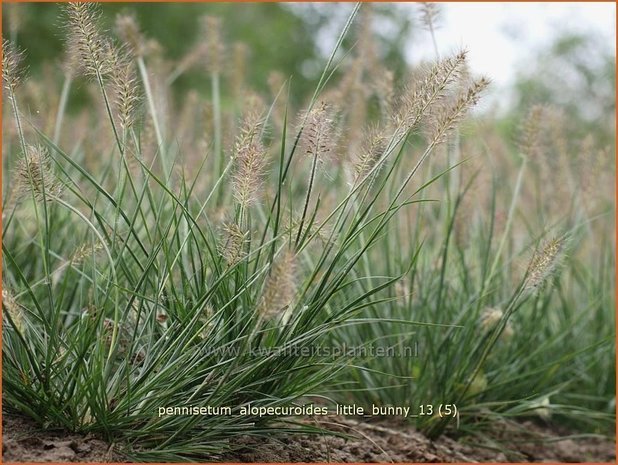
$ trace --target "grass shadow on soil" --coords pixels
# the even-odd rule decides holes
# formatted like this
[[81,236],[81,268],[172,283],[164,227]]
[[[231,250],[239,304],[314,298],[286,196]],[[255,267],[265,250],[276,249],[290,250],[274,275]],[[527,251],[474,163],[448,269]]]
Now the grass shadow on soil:
[[[224,462],[452,462],[543,462],[615,462],[615,443],[607,439],[597,438],[566,438],[551,429],[528,422],[522,424],[527,431],[536,433],[543,441],[530,441],[518,436],[504,423],[495,428],[496,440],[508,435],[510,442],[501,447],[510,449],[501,452],[444,436],[432,442],[413,428],[381,421],[368,423],[337,417],[320,426],[352,436],[348,439],[331,436],[287,435],[272,439],[255,438],[248,436],[239,438],[230,445],[232,450],[223,457]],[[4,413],[3,418],[3,462],[121,462],[126,460],[116,447],[94,437],[53,430],[41,430],[30,420],[23,417]]]

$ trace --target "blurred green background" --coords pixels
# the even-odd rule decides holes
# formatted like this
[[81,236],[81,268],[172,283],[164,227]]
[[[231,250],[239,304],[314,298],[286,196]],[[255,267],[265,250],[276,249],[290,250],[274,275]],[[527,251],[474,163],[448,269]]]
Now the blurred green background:
[[[260,86],[265,86],[265,77],[271,69],[286,70],[295,74],[298,87],[305,88],[308,84],[307,79],[298,72],[305,61],[315,59],[317,52],[308,25],[286,8],[276,3],[260,4],[245,4],[240,8],[229,8],[227,4],[173,3],[142,4],[108,3],[102,7],[104,26],[112,30],[115,14],[125,11],[135,12],[145,34],[155,39],[163,46],[166,56],[180,58],[191,49],[198,39],[199,17],[206,14],[220,16],[225,24],[225,39],[231,43],[238,41],[250,44],[252,56],[248,79]],[[19,46],[27,51],[29,67],[33,75],[39,73],[42,63],[47,60],[58,60],[62,59],[63,39],[63,16],[60,4],[24,4],[20,5],[4,5],[3,26],[6,35],[16,35]],[[207,87],[208,83],[198,72],[194,71],[180,77],[176,87],[181,89]],[[10,23],[16,20],[18,24],[16,33]]]
[[[310,5],[299,15],[299,10],[283,3],[245,3],[238,5],[226,3],[108,3],[102,6],[104,28],[113,29],[115,15],[121,12],[134,13],[147,37],[156,39],[161,45],[167,58],[179,60],[200,40],[199,18],[205,14],[220,17],[223,23],[224,40],[227,46],[226,53],[230,59],[232,44],[242,43],[248,46],[249,54],[246,80],[258,91],[266,91],[268,74],[272,71],[280,71],[287,77],[293,76],[295,95],[304,95],[312,91],[323,66],[323,57],[316,43],[321,31],[342,26],[353,5],[314,7]],[[27,52],[27,62],[32,75],[39,74],[44,61],[62,60],[63,40],[63,19],[62,6],[58,4],[28,3],[3,6],[3,26],[4,36],[11,39]],[[401,71],[404,63],[402,41],[408,36],[411,21],[398,19],[395,12],[386,5],[379,5],[373,9],[377,15],[388,20],[392,26],[399,28],[398,38],[380,41],[383,47],[381,53],[391,67]],[[200,70],[192,70],[180,76],[175,89],[207,89],[209,84]],[[351,46],[352,39],[345,44]]]
[[[256,92],[268,92],[268,75],[275,70],[293,81],[292,101],[298,105],[313,91],[329,50],[354,4],[317,3],[297,4],[275,3],[108,3],[102,6],[104,26],[111,31],[117,12],[126,11],[135,13],[146,36],[160,43],[167,59],[178,61],[200,40],[199,18],[205,14],[221,17],[228,60],[234,43],[245,43],[249,51],[246,80]],[[592,32],[564,29],[557,29],[551,41],[540,42],[535,49],[525,51],[528,58],[511,71],[513,77],[507,86],[494,86],[494,96],[488,96],[489,102],[508,101],[508,105],[501,104],[500,118],[503,131],[510,134],[532,104],[554,104],[562,107],[573,124],[573,138],[592,131],[602,143],[613,146],[615,137],[615,47]],[[25,49],[30,76],[41,74],[44,62],[61,62],[64,32],[61,5],[48,3],[3,4],[3,34]],[[425,46],[428,33],[422,26],[417,4],[365,4],[362,9],[370,8],[377,53],[387,66],[399,77],[405,72],[410,50]],[[193,88],[208,95],[210,83],[203,70],[197,67],[181,75],[173,88],[178,94]],[[349,50],[360,39],[358,27],[352,30],[344,44],[344,50]],[[449,9],[450,4],[442,4],[440,8]],[[459,44],[445,44],[454,49]],[[497,105],[484,106],[491,109]]]

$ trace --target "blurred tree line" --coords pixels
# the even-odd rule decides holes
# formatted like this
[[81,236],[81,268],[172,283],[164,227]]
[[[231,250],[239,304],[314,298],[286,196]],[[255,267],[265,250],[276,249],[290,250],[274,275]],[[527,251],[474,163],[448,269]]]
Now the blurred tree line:
[[[250,66],[247,70],[247,80],[263,87],[269,71],[275,69],[295,74],[295,84],[304,90],[308,85],[308,80],[300,71],[304,62],[316,59],[317,53],[315,45],[310,39],[312,35],[308,25],[287,8],[277,3],[254,4],[250,3],[230,8],[228,4],[218,3],[126,3],[108,3],[101,6],[104,27],[108,30],[113,29],[114,19],[118,13],[128,11],[135,14],[145,35],[156,40],[161,45],[165,58],[180,60],[200,39],[199,18],[205,15],[220,16],[224,25],[224,36],[228,46],[238,41],[247,44],[251,51]],[[23,49],[27,51],[27,60],[31,75],[37,75],[45,61],[60,61],[64,47],[63,14],[61,4],[28,3],[3,6],[3,31]],[[180,89],[187,88],[208,89],[202,72],[191,70],[180,77],[175,87]]]
[[542,48],[532,55],[532,59],[518,68],[513,90],[514,98],[514,107],[510,115],[511,119],[521,119],[528,109],[534,104],[544,104],[557,107],[563,111],[571,139],[581,139],[587,134],[592,134],[599,143],[613,149],[615,145],[616,77],[616,61],[614,45],[606,42],[603,38],[593,33],[588,34],[568,32],[561,32],[547,48]]
[[[236,5],[229,3],[107,3],[102,6],[104,26],[111,31],[117,13],[127,11],[134,12],[145,35],[156,40],[161,45],[165,58],[179,61],[202,39],[199,20],[204,15],[218,16],[222,20],[227,59],[232,60],[233,44],[244,43],[248,52],[245,81],[251,83],[252,88],[263,93],[268,93],[268,77],[272,71],[279,71],[285,78],[292,77],[293,86],[292,99],[299,103],[312,93],[328,52],[325,43],[335,40],[353,5],[320,3],[293,4],[277,3],[245,3]],[[505,134],[512,133],[531,105],[540,103],[560,106],[568,117],[573,138],[592,131],[599,141],[613,147],[615,136],[615,48],[592,34],[563,33],[547,48],[531,52],[531,58],[514,71],[516,77],[513,89],[513,108],[500,121]],[[25,50],[30,74],[36,76],[41,73],[43,62],[61,62],[65,35],[61,5],[49,3],[3,4],[3,36],[10,38]],[[365,4],[361,10],[371,8],[375,45],[380,60],[399,77],[406,73],[405,51],[414,41],[414,33],[426,33],[412,15],[401,14],[401,9],[389,4]],[[179,76],[173,91],[182,93],[187,89],[195,89],[208,95],[210,83],[202,68],[196,67]],[[362,38],[357,29],[352,31],[344,43],[344,51],[353,48]]]
[[[102,5],[104,28],[112,31],[116,14],[123,12],[134,13],[145,35],[156,40],[161,46],[166,58],[179,62],[201,39],[200,18],[206,15],[221,17],[226,59],[233,60],[233,47],[237,44],[245,44],[248,53],[245,79],[258,91],[267,91],[270,71],[279,71],[286,77],[292,77],[295,96],[305,96],[312,92],[323,68],[325,58],[318,44],[320,32],[342,26],[353,5],[309,5],[300,8],[280,3],[245,3],[237,5],[226,3],[107,3]],[[26,60],[30,75],[37,76],[41,71],[43,63],[63,60],[64,38],[62,5],[47,3],[3,4],[3,33],[26,52]],[[381,41],[381,54],[392,68],[402,71],[404,67],[403,44],[410,30],[410,21],[397,18],[397,14],[385,4],[373,8],[377,15],[390,21],[398,31],[395,38]],[[210,85],[203,72],[197,67],[180,76],[174,86],[176,91],[195,89],[207,92]],[[348,39],[345,45],[352,46],[354,39]]]

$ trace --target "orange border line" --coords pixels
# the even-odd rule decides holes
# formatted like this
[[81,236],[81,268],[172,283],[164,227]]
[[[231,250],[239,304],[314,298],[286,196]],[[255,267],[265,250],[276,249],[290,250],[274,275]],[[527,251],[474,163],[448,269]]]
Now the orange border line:
[[[119,0],[100,0],[95,3],[223,3],[216,0],[134,0],[130,2]],[[618,260],[618,251],[615,246],[618,241],[618,231],[616,231],[616,219],[618,199],[618,189],[615,188],[614,225],[616,240],[614,247],[615,300],[618,287],[618,274],[616,274],[616,264]],[[67,3],[67,0],[37,0],[33,1],[17,0],[0,0],[0,36],[2,32],[2,4],[35,3]],[[532,0],[513,0],[506,2],[498,2],[490,0],[485,0],[474,2],[470,2],[463,0],[450,0],[448,1],[438,1],[434,3],[539,3]],[[266,0],[259,2],[248,0],[233,0],[228,3],[292,3],[278,0]],[[368,2],[362,0],[361,3],[418,3],[402,0],[379,0]],[[547,0],[543,3],[587,3],[582,1],[572,0],[562,1],[558,0]],[[315,1],[305,0],[297,0],[298,3],[336,3],[328,0],[319,0]],[[2,400],[2,359],[0,355],[0,405]],[[40,462],[6,462],[7,464],[32,465],[40,465]],[[506,463],[523,464],[528,462],[483,462],[492,465],[503,465]],[[0,441],[3,445],[2,416],[2,411],[0,408]],[[618,133],[618,109],[615,109],[615,134]],[[2,125],[3,105],[3,99],[0,99],[0,125]],[[214,462],[226,465],[245,465],[237,462]],[[111,465],[125,465],[133,462],[106,462]],[[0,214],[2,213],[3,193],[0,189]],[[368,462],[349,463],[349,465],[373,465]],[[358,3],[353,0],[339,0],[337,3]],[[278,465],[298,465],[306,462],[282,463]],[[3,284],[2,275],[3,271],[0,267],[0,291]],[[585,462],[594,465],[616,462]],[[597,3],[617,3],[617,1],[601,0]],[[0,147],[2,145],[3,125],[0,129]],[[101,465],[96,462],[72,462],[95,465]],[[151,465],[163,465],[168,463],[162,462],[152,462]],[[615,319],[615,329],[618,334],[618,319]],[[253,462],[257,465],[271,465],[264,462]],[[618,177],[615,170],[615,187],[618,183]],[[2,163],[0,164],[0,177],[3,173]],[[0,318],[0,330],[2,330],[3,324],[2,318]],[[59,465],[65,462],[45,462]],[[2,455],[0,455],[0,464],[4,464]],[[2,239],[2,228],[0,228],[0,242]],[[0,350],[2,347],[2,338],[0,334]],[[618,373],[616,373],[616,384],[618,387]],[[614,408],[615,418],[618,411],[617,407]],[[614,68],[618,75],[618,63]],[[401,462],[400,465],[405,465],[412,462]],[[616,47],[618,50],[618,38],[616,38]],[[615,341],[617,352],[618,350],[618,342]],[[465,465],[460,462],[454,462],[458,465]],[[615,451],[618,456],[618,444]],[[204,462],[192,462],[197,465]],[[544,462],[558,464],[561,462]],[[0,50],[0,59],[2,56],[2,50]],[[3,221],[0,217],[0,227]],[[614,19],[618,20],[618,13]],[[616,160],[616,150],[614,156]]]
[[[251,0],[232,0],[227,2],[223,2],[219,0],[135,0],[131,1],[123,0],[101,0],[91,3],[419,3],[419,2],[404,0],[376,0],[370,1],[362,0],[359,2],[355,0],[289,0],[285,1],[279,0],[263,0],[259,1]],[[575,0],[547,0],[540,2],[533,0],[510,0],[506,2],[500,2],[492,0],[483,0],[471,2],[466,0],[440,0],[432,3],[587,3],[587,1]],[[30,3],[68,3],[68,0],[0,0],[0,4],[5,3],[9,4]],[[606,0],[595,0],[594,3],[617,3],[618,1]]]

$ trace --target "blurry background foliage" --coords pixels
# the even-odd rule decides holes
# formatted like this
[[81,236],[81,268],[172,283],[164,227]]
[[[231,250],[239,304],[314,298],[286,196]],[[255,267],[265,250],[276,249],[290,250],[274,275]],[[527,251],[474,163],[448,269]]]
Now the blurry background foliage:
[[[108,29],[112,29],[116,13],[129,11],[135,13],[144,33],[161,44],[165,57],[175,62],[183,58],[200,39],[199,19],[204,15],[214,15],[222,19],[227,59],[232,60],[233,44],[244,43],[248,49],[246,80],[255,91],[268,95],[268,77],[274,70],[292,78],[291,104],[297,105],[309,98],[315,86],[330,46],[344,22],[351,5],[314,3],[301,4],[268,3],[232,5],[228,3],[160,3],[154,4],[124,3],[107,3],[103,9],[103,18]],[[570,126],[569,136],[575,141],[591,133],[599,143],[613,150],[615,144],[615,48],[593,33],[556,31],[553,42],[530,52],[528,59],[513,70],[513,85],[508,91],[510,103],[499,115],[493,115],[503,136],[513,133],[533,104],[557,105],[563,111]],[[63,46],[62,12],[59,4],[28,3],[3,5],[3,33],[26,52],[26,63],[33,78],[41,75],[47,62],[61,63]],[[372,4],[371,26],[377,38],[376,52],[383,63],[399,77],[406,72],[405,50],[416,45],[415,37],[426,33],[417,14],[404,14],[400,5]],[[174,92],[182,94],[189,89],[195,89],[208,96],[210,91],[210,81],[202,68],[194,67],[181,75],[174,84]],[[357,34],[350,34],[344,44],[343,50],[351,50],[362,38],[362,25],[357,25]],[[85,94],[71,98],[73,109],[85,102]],[[516,33],[511,32],[512,40],[517,41]],[[493,98],[503,100],[504,94]]]
[[[257,92],[268,91],[268,77],[271,71],[278,71],[293,79],[292,98],[305,97],[313,90],[323,67],[323,59],[316,41],[320,31],[339,30],[350,9],[329,5],[307,5],[300,9],[277,3],[248,3],[233,6],[227,3],[165,3],[149,4],[109,3],[102,10],[106,29],[113,29],[114,19],[117,13],[128,11],[135,14],[146,36],[155,39],[162,47],[167,58],[179,61],[200,39],[199,18],[205,15],[221,17],[227,58],[231,60],[232,47],[236,42],[247,45],[249,53],[246,79]],[[62,60],[63,38],[61,4],[30,4],[3,5],[3,34],[27,52],[26,61],[32,76],[40,75],[43,63]],[[401,72],[404,66],[403,43],[409,35],[410,21],[397,17],[396,11],[386,5],[375,5],[374,15],[393,24],[398,32],[393,36],[393,28],[389,26],[389,37],[380,39],[382,47],[380,53],[392,69]],[[175,83],[175,91],[182,92],[188,89],[196,89],[209,93],[210,83],[203,71],[196,67],[181,75]],[[347,47],[354,45],[348,40]]]
[[532,61],[521,64],[516,74],[513,92],[515,97],[513,116],[520,117],[534,104],[542,104],[555,105],[563,110],[570,124],[569,133],[572,139],[581,139],[587,134],[593,134],[600,143],[612,146],[615,142],[616,69],[615,48],[597,36],[579,33],[563,32],[556,37],[550,47],[537,51]]

